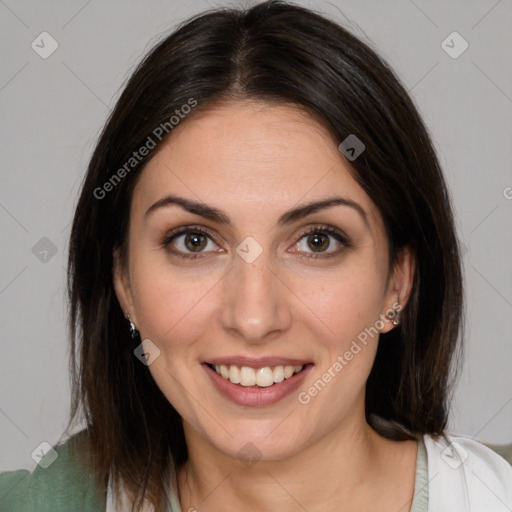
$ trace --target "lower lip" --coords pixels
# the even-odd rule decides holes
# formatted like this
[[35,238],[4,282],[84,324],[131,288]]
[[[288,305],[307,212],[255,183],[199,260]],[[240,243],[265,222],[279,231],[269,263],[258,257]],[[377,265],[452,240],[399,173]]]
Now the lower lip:
[[312,364],[307,364],[302,371],[283,381],[267,387],[246,387],[233,383],[220,375],[206,364],[202,364],[217,390],[226,398],[239,405],[253,407],[270,405],[278,402],[290,394],[299,387],[313,366]]

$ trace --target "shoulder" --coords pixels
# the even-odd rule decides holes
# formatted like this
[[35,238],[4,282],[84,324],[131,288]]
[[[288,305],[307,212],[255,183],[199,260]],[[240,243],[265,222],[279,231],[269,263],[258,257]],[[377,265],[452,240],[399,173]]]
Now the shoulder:
[[85,431],[81,431],[62,444],[53,446],[41,460],[32,473],[27,470],[9,471],[0,474],[0,511],[6,512],[22,511],[26,512],[62,512],[72,510],[78,512],[103,512],[105,508],[105,498],[96,486],[94,475],[81,463],[80,450],[83,444]]
[[486,446],[468,437],[448,434],[442,437],[434,438],[428,435],[423,436],[427,454],[429,489],[429,510],[435,511],[454,510],[485,510],[489,512],[511,511],[512,507],[512,466],[503,458]]

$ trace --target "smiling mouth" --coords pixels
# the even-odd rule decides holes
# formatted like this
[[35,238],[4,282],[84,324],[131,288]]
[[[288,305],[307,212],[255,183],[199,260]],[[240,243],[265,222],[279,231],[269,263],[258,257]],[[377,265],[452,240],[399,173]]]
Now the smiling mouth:
[[302,365],[289,365],[267,366],[259,368],[254,368],[246,366],[230,365],[214,365],[210,363],[205,363],[220,376],[234,384],[237,384],[243,387],[269,387],[284,381],[303,371],[310,363]]

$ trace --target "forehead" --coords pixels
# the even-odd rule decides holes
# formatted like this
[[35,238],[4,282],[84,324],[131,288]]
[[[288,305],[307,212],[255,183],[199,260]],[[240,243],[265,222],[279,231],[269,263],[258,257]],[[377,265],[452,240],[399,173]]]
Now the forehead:
[[198,169],[206,165],[215,166],[216,170],[226,169],[245,179],[274,176],[276,170],[280,176],[294,165],[298,172],[305,166],[297,165],[306,155],[309,162],[316,161],[319,165],[335,163],[340,158],[335,142],[327,130],[310,115],[297,107],[286,105],[275,105],[251,101],[225,103],[199,112],[190,119],[181,124],[168,140],[163,150],[175,154],[179,151],[181,157],[186,156],[190,164],[198,163]]
[[175,128],[169,137],[143,171],[135,190],[134,203],[142,208],[157,200],[167,192],[227,208],[228,204],[233,210],[260,214],[284,211],[299,203],[323,199],[333,195],[342,195],[361,204],[368,212],[369,217],[375,216],[376,208],[353,176],[351,167],[339,150],[336,142],[328,130],[311,115],[296,107],[288,105],[279,105],[250,101],[240,101],[221,104],[195,113]]

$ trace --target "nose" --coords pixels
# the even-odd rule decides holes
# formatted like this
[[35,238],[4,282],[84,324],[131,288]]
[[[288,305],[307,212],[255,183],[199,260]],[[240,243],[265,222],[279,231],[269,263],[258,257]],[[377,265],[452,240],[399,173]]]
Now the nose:
[[264,251],[254,262],[248,263],[238,256],[234,257],[233,267],[224,278],[222,293],[223,300],[220,315],[222,327],[231,334],[248,343],[257,344],[265,343],[276,337],[283,335],[290,327],[292,322],[291,293],[278,275],[271,268]]

